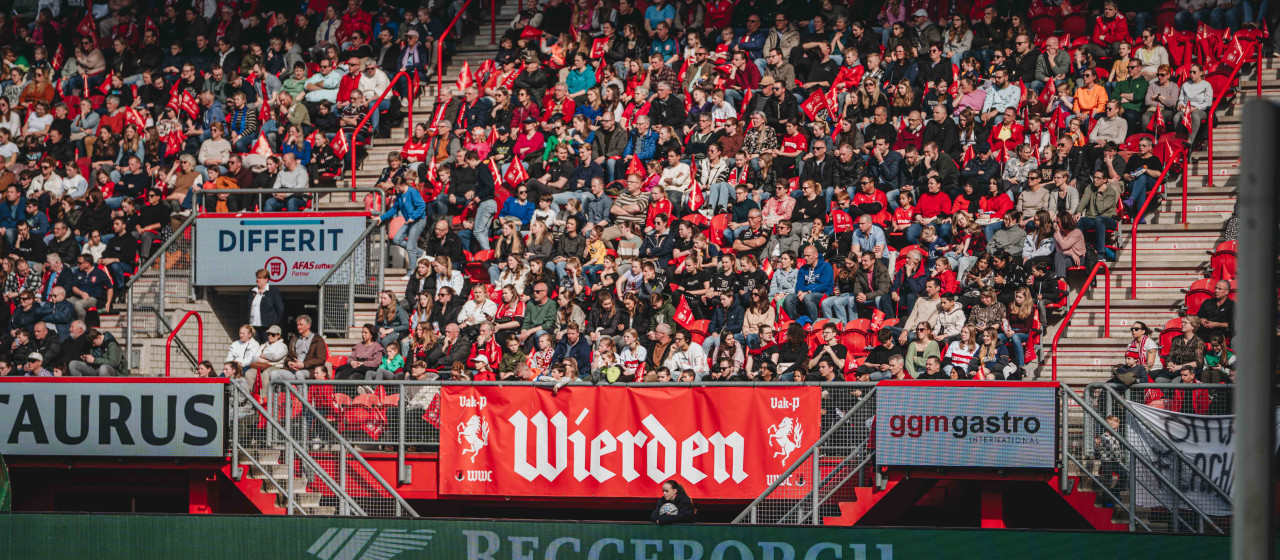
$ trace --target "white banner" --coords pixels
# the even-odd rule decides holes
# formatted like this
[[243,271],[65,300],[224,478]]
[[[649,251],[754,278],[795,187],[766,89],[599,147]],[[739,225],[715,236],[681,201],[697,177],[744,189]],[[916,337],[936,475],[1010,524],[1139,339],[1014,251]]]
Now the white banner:
[[876,396],[876,461],[882,465],[1017,468],[1054,468],[1056,455],[1057,385],[1029,382],[885,381],[878,386]]
[[91,381],[71,381],[64,378],[42,381],[11,377],[0,383],[0,455],[175,457],[223,457],[224,450],[225,383],[220,380],[160,380],[144,382],[107,378]]
[[[1208,515],[1231,515],[1231,507],[1211,488],[1209,481],[1230,496],[1234,481],[1234,415],[1197,415],[1180,413],[1133,403],[1133,415],[1127,419],[1126,438],[1156,469],[1194,504]],[[1135,460],[1137,488],[1136,499],[1138,507],[1178,507],[1182,502],[1170,488],[1159,481],[1153,472]],[[1165,445],[1146,427],[1139,424],[1137,416],[1164,435],[1174,445],[1173,450]],[[1196,475],[1184,462],[1174,460],[1172,453],[1180,453],[1209,479]]]
[[304,213],[246,214],[210,214],[201,216],[196,220],[195,249],[195,281],[197,285],[232,286],[254,286],[256,270],[267,269],[271,284],[315,286],[351,245],[357,241],[368,225],[367,214],[358,212],[328,213],[309,212]]

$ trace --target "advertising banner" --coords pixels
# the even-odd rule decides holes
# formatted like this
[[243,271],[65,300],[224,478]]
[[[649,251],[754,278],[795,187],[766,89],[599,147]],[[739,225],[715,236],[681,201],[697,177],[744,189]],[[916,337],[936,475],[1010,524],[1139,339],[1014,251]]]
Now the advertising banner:
[[242,214],[204,214],[197,219],[195,241],[195,281],[197,285],[232,286],[254,286],[256,270],[266,269],[272,284],[314,286],[368,227],[368,214],[357,212],[329,213],[308,212],[304,213]]
[[0,519],[0,558],[60,560],[136,560],[140,558],[243,560],[568,560],[607,559],[718,560],[866,560],[1003,559],[1070,560],[1081,559],[1166,560],[1176,558],[1226,560],[1232,556],[1229,544],[1221,536],[1150,534],[1144,533],[898,528],[697,524],[662,526],[652,523],[462,519],[401,519],[303,516],[137,515],[11,513]]
[[44,378],[40,379],[7,377],[0,381],[0,455],[171,457],[196,457],[219,458],[224,456],[225,379],[181,379],[131,380],[119,378]]
[[1018,382],[908,381],[884,381],[877,387],[876,431],[877,463],[881,465],[1016,468],[1054,468],[1056,453],[1057,385],[1050,383]]
[[549,389],[532,387],[446,386],[441,390],[441,425],[443,435],[440,448],[440,494],[458,495],[598,497],[657,497],[664,480],[677,479],[692,497],[755,498],[820,437],[820,389],[816,387],[781,387],[765,391],[748,387],[721,387],[680,389],[615,387],[565,388],[554,394]]
[[[1133,415],[1127,418],[1125,438],[1137,449],[1146,451],[1145,455],[1167,480],[1174,482],[1188,499],[1209,515],[1232,515],[1231,505],[1222,500],[1218,493],[1210,489],[1209,481],[1230,495],[1234,480],[1234,415],[1195,415],[1169,411],[1140,404],[1132,403]],[[1138,507],[1162,507],[1182,503],[1172,490],[1161,484],[1137,484],[1136,498]],[[1198,476],[1182,462],[1164,459],[1171,452],[1180,453],[1208,477],[1208,481]],[[1157,478],[1143,465],[1136,464],[1138,480],[1153,481]],[[1174,450],[1167,446],[1139,421],[1139,417],[1173,443]],[[1280,408],[1277,412],[1277,433],[1280,433]],[[1151,490],[1166,493],[1160,496],[1152,495]]]

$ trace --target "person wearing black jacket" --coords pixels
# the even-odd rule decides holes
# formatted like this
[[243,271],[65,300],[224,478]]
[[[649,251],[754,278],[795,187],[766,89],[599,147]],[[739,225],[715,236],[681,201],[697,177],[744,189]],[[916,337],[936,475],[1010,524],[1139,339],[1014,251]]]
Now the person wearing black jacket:
[[865,173],[865,162],[856,151],[859,147],[847,145],[843,145],[839,148],[833,167],[831,181],[829,185],[835,188],[850,190],[857,186],[859,180]]
[[[660,82],[656,87],[657,96],[651,101],[648,115],[652,124],[656,124],[678,128],[684,124],[686,116],[683,104],[680,99],[674,96],[672,83]],[[661,57],[655,53],[655,57]]]
[[799,122],[799,105],[795,98],[787,92],[786,84],[775,83],[770,86],[766,86],[762,94],[767,96],[763,111],[769,125],[774,128],[779,137],[785,133],[784,123],[789,122]]
[[463,245],[459,236],[450,230],[449,219],[442,218],[437,221],[433,228],[433,234],[427,239],[424,251],[424,256],[433,257],[444,256],[448,257],[455,268],[460,270],[466,262]]
[[1033,83],[1037,81],[1035,71],[1040,52],[1026,35],[1018,35],[1015,40],[1014,53],[1007,59],[1005,67],[1010,70],[1010,80],[1020,80],[1034,91]]
[[124,274],[133,272],[138,246],[138,240],[127,234],[127,224],[125,219],[118,217],[113,219],[111,227],[114,237],[107,244],[102,256],[99,260],[99,264],[106,266],[116,286],[121,287],[125,285]]
[[962,156],[962,152],[959,140],[960,131],[957,125],[949,116],[945,107],[938,105],[932,109],[932,119],[925,124],[922,134],[922,145],[932,142],[937,143],[940,149],[954,159]]
[[550,79],[546,71],[541,68],[540,62],[537,57],[531,56],[526,59],[525,70],[516,78],[513,84],[513,90],[526,89],[530,90],[531,97],[536,100],[540,100],[545,94],[550,83]]
[[693,503],[681,485],[676,480],[668,480],[662,484],[663,496],[659,498],[651,515],[651,521],[660,525],[667,525],[681,523],[696,523],[696,509]]
[[1057,303],[1063,297],[1058,284],[1058,277],[1047,262],[1039,261],[1032,266],[1030,291],[1037,304],[1040,314],[1040,320],[1043,324],[1048,322],[1047,304]]
[[942,58],[942,45],[929,45],[927,53],[928,58],[920,63],[919,82],[929,88],[941,82],[950,83],[953,79],[953,67],[950,59]]
[[833,151],[829,147],[829,143],[824,139],[817,139],[812,142],[810,151],[803,156],[802,167],[799,177],[801,182],[811,180],[826,188],[824,193],[828,202],[830,202],[835,184],[834,180],[836,175],[835,169],[837,165]]
[[260,343],[267,339],[267,329],[273,326],[282,326],[284,317],[284,305],[279,290],[272,290],[269,281],[269,272],[265,269],[260,269],[255,274],[255,280],[256,286],[251,291],[248,298],[249,316],[249,323],[255,330]]

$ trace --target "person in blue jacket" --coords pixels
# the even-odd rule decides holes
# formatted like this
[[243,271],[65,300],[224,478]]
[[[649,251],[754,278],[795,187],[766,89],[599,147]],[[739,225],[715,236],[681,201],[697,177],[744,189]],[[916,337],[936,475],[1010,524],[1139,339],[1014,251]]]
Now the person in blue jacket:
[[398,214],[404,218],[405,222],[395,234],[392,243],[405,249],[408,255],[408,268],[411,270],[423,252],[418,245],[418,241],[426,225],[426,205],[420,193],[406,182],[402,181],[395,186],[396,198],[391,208],[384,214],[374,218],[379,222],[384,222],[393,218]]
[[[821,258],[816,247],[808,244],[804,249],[805,265],[798,270],[795,292],[787,295],[783,303],[784,309],[792,319],[796,319],[803,315],[815,321],[819,316],[821,299],[832,292],[834,275],[832,265]],[[802,303],[804,308],[799,308]]]
[[574,359],[577,364],[579,373],[583,375],[589,374],[591,365],[591,345],[587,339],[581,336],[581,326],[575,323],[571,323],[566,326],[566,331],[563,337],[556,343],[551,363],[555,364],[566,359]]

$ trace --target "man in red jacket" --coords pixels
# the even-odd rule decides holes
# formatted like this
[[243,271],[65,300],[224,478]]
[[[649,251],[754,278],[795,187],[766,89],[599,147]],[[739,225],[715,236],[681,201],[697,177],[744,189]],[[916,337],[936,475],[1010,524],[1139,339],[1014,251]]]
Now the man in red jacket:
[[1126,18],[1119,10],[1117,4],[1114,0],[1110,0],[1104,3],[1103,14],[1096,19],[1093,33],[1090,39],[1090,43],[1082,46],[1096,60],[1107,56],[1116,57],[1118,52],[1118,43],[1123,42],[1132,43]]

